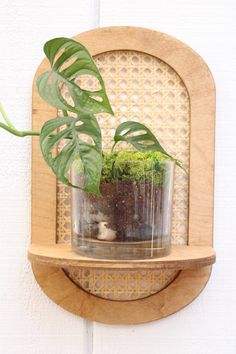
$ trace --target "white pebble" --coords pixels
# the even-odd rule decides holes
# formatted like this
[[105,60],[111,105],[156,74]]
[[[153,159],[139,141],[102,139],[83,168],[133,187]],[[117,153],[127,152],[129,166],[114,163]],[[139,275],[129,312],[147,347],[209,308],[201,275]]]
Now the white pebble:
[[107,227],[107,222],[99,222],[99,232],[97,238],[100,240],[109,241],[113,241],[116,237],[116,231],[113,230]]

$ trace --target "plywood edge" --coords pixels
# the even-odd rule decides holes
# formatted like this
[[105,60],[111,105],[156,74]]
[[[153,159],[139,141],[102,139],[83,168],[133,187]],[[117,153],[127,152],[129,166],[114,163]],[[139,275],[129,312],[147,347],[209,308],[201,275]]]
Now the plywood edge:
[[28,255],[31,262],[47,265],[54,267],[78,267],[112,269],[185,269],[208,266],[215,262],[215,253],[212,247],[196,246],[173,246],[171,254],[165,257],[140,260],[107,260],[84,257],[72,251],[70,245],[65,244],[49,245],[31,244]]
[[[56,242],[56,232],[55,228],[56,222],[56,178],[55,176],[44,160],[40,148],[39,137],[34,137],[32,140],[32,184],[31,188],[32,202],[31,208],[32,230],[31,242],[39,242],[47,244],[49,243]],[[37,79],[41,74],[49,69],[49,64],[47,59],[44,59],[38,68],[33,81],[32,102],[32,129],[36,131],[40,131],[44,123],[48,120],[57,116],[57,110],[48,104],[39,96],[37,88]]]

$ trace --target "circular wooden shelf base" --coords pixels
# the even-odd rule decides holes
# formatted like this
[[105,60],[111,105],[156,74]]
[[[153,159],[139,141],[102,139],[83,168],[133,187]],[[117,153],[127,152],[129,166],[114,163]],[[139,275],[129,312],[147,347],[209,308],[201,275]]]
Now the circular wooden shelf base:
[[212,247],[202,246],[182,246],[176,245],[172,246],[172,250],[170,255],[159,258],[146,259],[142,260],[109,260],[90,258],[79,255],[72,250],[70,245],[64,244],[43,245],[37,244],[31,244],[28,255],[31,262],[47,265],[53,267],[75,267],[98,268],[121,269],[185,269],[201,267],[211,265],[215,262],[215,253]]
[[43,291],[58,305],[68,311],[90,320],[110,324],[130,324],[143,323],[160,319],[176,312],[190,303],[197,297],[204,288],[211,274],[211,267],[203,267],[195,269],[190,269],[181,271],[178,277],[165,289],[157,293],[146,298],[132,301],[114,301],[100,298],[85,291],[72,282],[66,275],[62,269],[33,263],[32,268],[36,278]]

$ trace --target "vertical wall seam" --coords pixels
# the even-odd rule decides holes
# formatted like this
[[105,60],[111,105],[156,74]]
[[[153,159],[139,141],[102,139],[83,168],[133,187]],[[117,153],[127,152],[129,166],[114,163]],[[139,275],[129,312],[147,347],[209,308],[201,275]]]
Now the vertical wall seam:
[[[89,320],[83,319],[83,354],[94,354],[94,322]],[[100,0],[92,0],[91,5],[91,27],[94,28],[99,28],[100,26]]]
[[93,28],[99,28],[100,26],[100,9],[101,7],[100,0],[93,0],[93,5],[92,3],[93,9]]
[[93,323],[95,322],[88,320],[84,319],[83,322],[83,354],[93,354]]

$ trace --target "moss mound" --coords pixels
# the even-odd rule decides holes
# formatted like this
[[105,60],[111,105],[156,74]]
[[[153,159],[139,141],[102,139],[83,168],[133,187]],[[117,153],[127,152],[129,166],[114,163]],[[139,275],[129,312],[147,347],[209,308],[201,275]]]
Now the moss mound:
[[120,181],[131,180],[139,182],[152,182],[155,184],[161,185],[163,181],[164,167],[163,162],[169,159],[166,156],[159,152],[142,152],[123,150],[120,152],[105,153],[104,155],[102,171],[101,181],[109,183],[110,182]]

